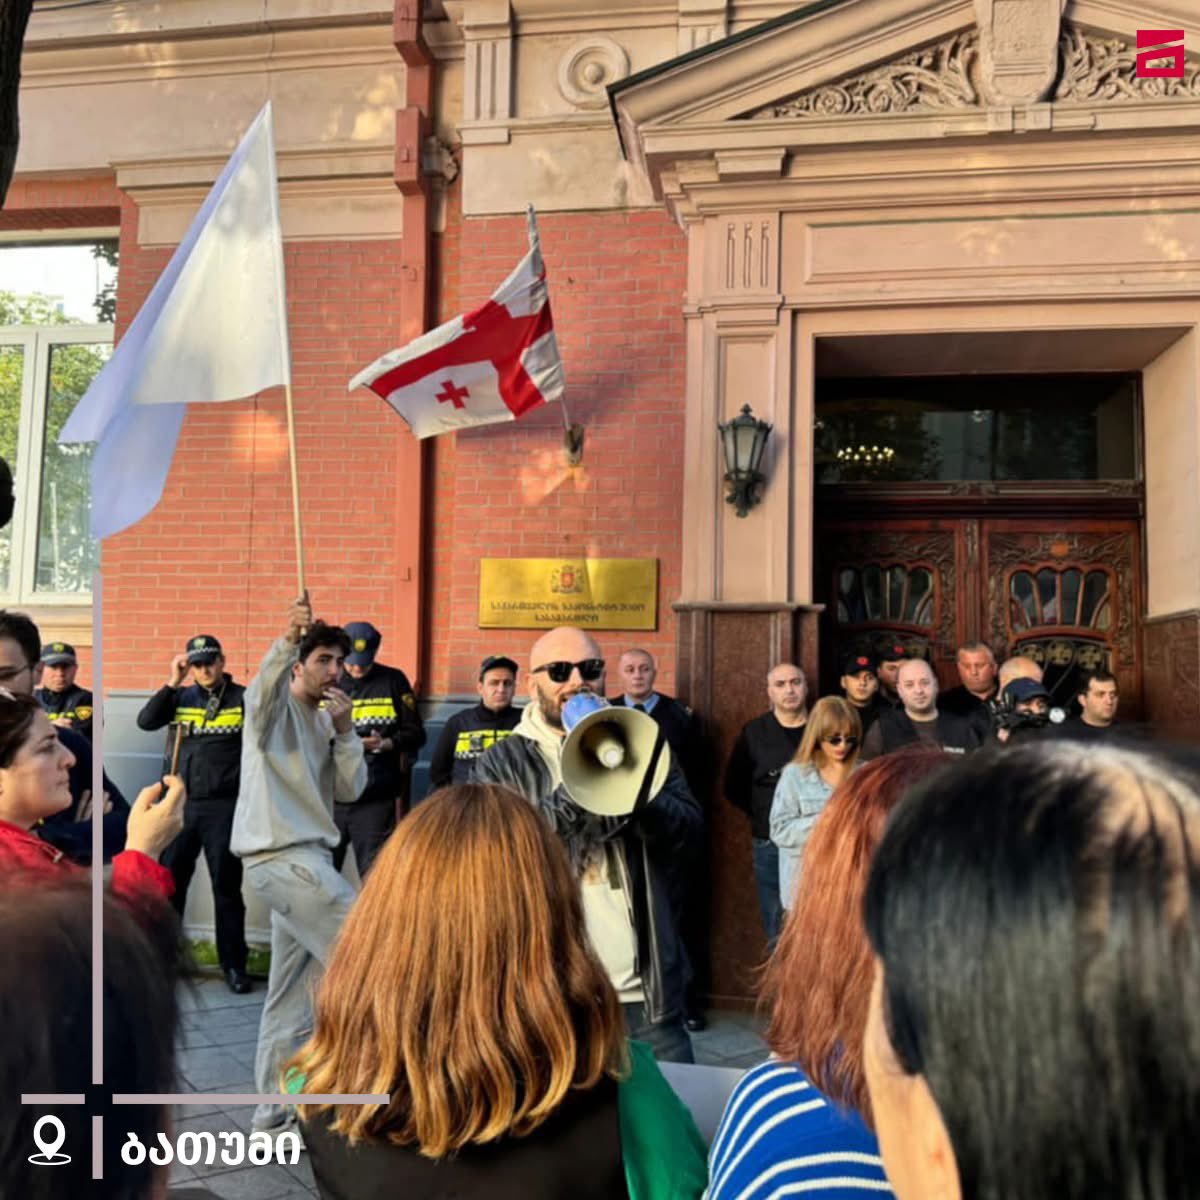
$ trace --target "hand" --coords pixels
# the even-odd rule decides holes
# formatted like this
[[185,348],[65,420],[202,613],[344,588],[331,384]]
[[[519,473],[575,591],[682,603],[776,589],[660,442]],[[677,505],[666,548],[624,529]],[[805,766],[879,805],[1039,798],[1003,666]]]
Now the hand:
[[175,656],[171,661],[169,678],[167,686],[173,689],[178,689],[183,685],[189,670],[189,666],[186,653],[182,653]]
[[144,788],[139,794],[131,809],[127,824],[126,849],[139,851],[156,860],[183,829],[183,811],[186,798],[186,788],[178,776],[168,775],[160,782]]
[[385,749],[386,738],[382,737],[378,732],[373,732],[362,739],[364,751],[371,753],[378,753]]
[[339,734],[349,733],[353,729],[352,710],[352,702],[350,697],[338,688],[332,686],[325,689],[323,696],[325,703],[325,708],[332,720],[335,731]]
[[288,630],[286,636],[293,644],[298,644],[313,621],[311,606],[306,589],[303,595],[291,604],[288,614]]
[[68,729],[72,728],[72,722],[66,718],[58,717],[52,719],[51,722],[55,727]]

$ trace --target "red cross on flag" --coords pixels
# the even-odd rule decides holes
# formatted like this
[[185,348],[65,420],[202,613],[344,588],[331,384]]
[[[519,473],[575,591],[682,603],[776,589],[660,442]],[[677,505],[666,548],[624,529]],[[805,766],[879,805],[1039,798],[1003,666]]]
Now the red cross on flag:
[[454,319],[425,334],[407,346],[382,356],[350,380],[349,391],[364,385],[384,399],[406,420],[416,437],[422,438],[479,425],[512,420],[547,402],[561,401],[564,388],[562,365],[557,346],[533,208],[529,208],[529,251],[492,297],[477,310]]

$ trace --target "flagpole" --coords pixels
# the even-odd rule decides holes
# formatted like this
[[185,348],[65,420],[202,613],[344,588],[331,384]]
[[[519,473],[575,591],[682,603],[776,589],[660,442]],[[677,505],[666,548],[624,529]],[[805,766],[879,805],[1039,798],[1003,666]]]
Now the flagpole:
[[305,596],[305,565],[302,541],[298,473],[298,460],[296,444],[293,398],[289,372],[289,380],[285,385],[285,399],[287,423],[289,458],[298,585],[297,596]]
[[[298,466],[291,370],[290,341],[286,301],[286,278],[283,258],[282,225],[279,208],[278,180],[276,176],[272,181],[270,200],[275,228],[278,234],[275,244],[274,263],[283,310],[282,337],[282,352],[286,375],[284,384],[295,547],[298,585],[297,597],[306,597],[305,572],[300,511]],[[276,160],[271,102],[265,104],[268,111],[267,125],[270,159],[274,175]]]
[[[565,400],[565,394],[559,398],[564,430],[563,447],[568,466],[578,466],[582,459],[584,436],[584,430],[582,426],[571,421]],[[540,265],[543,278],[545,274],[544,262],[541,257],[540,236],[537,226],[535,209],[533,203],[528,203],[526,210],[528,239]]]

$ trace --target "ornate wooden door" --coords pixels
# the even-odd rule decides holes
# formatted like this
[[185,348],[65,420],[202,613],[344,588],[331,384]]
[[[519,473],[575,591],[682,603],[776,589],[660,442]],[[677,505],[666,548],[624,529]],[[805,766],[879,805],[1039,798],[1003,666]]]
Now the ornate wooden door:
[[1057,702],[1065,707],[1073,700],[1082,672],[1106,665],[1118,678],[1124,716],[1140,715],[1141,677],[1139,617],[1142,611],[1140,530],[1137,521],[1102,520],[1065,522],[1019,519],[981,521],[980,556],[987,577],[982,640],[1031,657],[1043,666],[1045,683]]
[[1042,664],[1047,685],[1058,703],[1068,706],[1081,671],[1105,664],[1119,676],[1123,715],[1139,715],[1141,684],[1139,616],[1142,610],[1140,533],[1137,520],[1069,518],[1064,520],[1016,517],[997,519],[958,516],[875,520],[825,520],[818,526],[816,599],[826,604],[821,651],[823,692],[836,690],[837,660],[847,649],[898,642],[931,661],[944,688],[958,683],[954,662],[956,646],[971,641],[987,642],[1000,658],[1022,652]]

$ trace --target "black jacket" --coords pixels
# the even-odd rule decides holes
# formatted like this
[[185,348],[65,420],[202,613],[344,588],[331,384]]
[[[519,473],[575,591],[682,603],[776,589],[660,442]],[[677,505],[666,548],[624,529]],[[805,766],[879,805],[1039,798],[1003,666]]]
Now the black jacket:
[[[92,820],[75,820],[85,794],[92,791],[93,757],[91,743],[79,733],[68,729],[56,729],[59,741],[72,752],[76,761],[69,771],[69,785],[72,802],[70,808],[45,819],[34,830],[43,840],[61,850],[68,859],[87,866],[92,860]],[[119,789],[103,774],[103,787],[111,802],[111,811],[102,816],[102,840],[104,862],[108,861],[124,847],[129,806]],[[102,810],[102,802],[94,808]]]
[[992,733],[992,716],[987,701],[980,700],[962,684],[938,695],[937,704],[939,711],[969,718],[979,731],[982,740],[987,741]]
[[[700,720],[690,708],[674,697],[657,692],[658,699],[648,713],[660,727],[675,760],[682,770],[692,794],[703,810],[711,787],[713,765]],[[616,706],[626,706],[625,696],[621,694],[609,701]]]
[[726,796],[733,805],[749,815],[753,838],[768,840],[770,835],[770,812],[777,783],[783,769],[793,758],[803,737],[805,726],[785,727],[770,711],[746,723],[737,739],[726,768],[724,787]]
[[177,689],[164,684],[145,704],[137,717],[138,728],[149,731],[161,729],[174,721],[187,726],[181,745],[179,772],[186,786],[189,800],[235,802],[239,791],[243,727],[244,723],[243,702],[245,688],[225,673],[220,685],[212,691],[197,683]]
[[864,707],[860,707],[852,703],[848,697],[843,696],[859,717],[864,738],[873,725],[877,722],[881,714],[886,711],[890,711],[892,707],[887,701],[881,699],[877,691]]
[[921,732],[902,707],[883,714],[864,741],[863,757],[867,759],[891,752],[905,746],[923,743],[936,744],[949,753],[960,754],[977,749],[985,742],[977,724],[970,718],[938,710],[934,739],[922,739]]
[[64,719],[71,721],[71,728],[85,737],[90,741],[92,734],[94,698],[90,691],[77,685],[73,685],[62,692],[55,692],[46,687],[35,689],[35,697],[51,720]]
[[681,772],[673,765],[663,789],[645,807],[626,819],[596,818],[577,807],[562,787],[553,788],[550,771],[536,743],[518,732],[494,745],[474,765],[471,777],[473,781],[502,783],[523,795],[543,814],[566,845],[577,870],[583,868],[576,849],[582,844],[607,841],[614,847],[637,944],[637,957],[647,1019],[655,1025],[683,1015],[687,974],[686,958],[673,915],[668,868],[695,838],[703,818]]
[[496,743],[509,735],[521,719],[521,709],[512,705],[497,713],[481,703],[451,715],[444,725],[430,761],[430,779],[433,787],[438,788],[468,781],[473,763]]
[[391,739],[394,744],[392,751],[365,754],[369,780],[358,803],[377,801],[394,803],[404,787],[405,757],[416,754],[425,743],[426,735],[411,684],[402,670],[376,662],[366,678],[356,679],[343,672],[337,686],[352,698],[354,730],[362,737],[373,733]]

